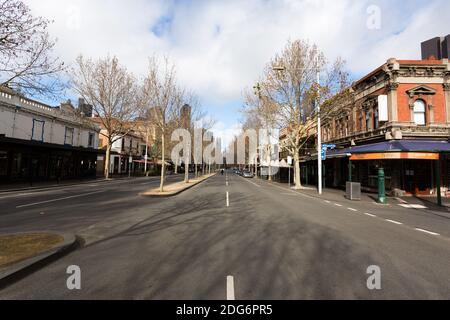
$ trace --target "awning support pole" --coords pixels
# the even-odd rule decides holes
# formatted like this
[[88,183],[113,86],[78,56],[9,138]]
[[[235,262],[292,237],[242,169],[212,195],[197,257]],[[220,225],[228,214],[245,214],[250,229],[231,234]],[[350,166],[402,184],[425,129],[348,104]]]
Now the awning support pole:
[[441,186],[441,162],[440,158],[441,158],[439,155],[439,160],[435,161],[435,175],[436,183],[437,201],[437,205],[442,206]]
[[351,182],[352,182],[352,162],[353,161],[349,160],[348,169],[348,181]]

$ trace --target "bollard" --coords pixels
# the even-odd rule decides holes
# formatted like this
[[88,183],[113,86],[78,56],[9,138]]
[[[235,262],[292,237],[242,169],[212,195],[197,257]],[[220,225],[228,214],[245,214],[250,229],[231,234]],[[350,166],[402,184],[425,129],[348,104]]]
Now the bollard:
[[379,168],[378,173],[378,202],[382,204],[385,204],[386,202],[385,189],[385,175],[384,170],[383,168]]

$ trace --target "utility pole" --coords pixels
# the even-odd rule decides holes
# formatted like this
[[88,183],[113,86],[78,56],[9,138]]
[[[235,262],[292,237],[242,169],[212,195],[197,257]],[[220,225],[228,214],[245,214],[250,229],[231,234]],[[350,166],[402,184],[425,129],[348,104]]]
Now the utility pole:
[[144,164],[144,172],[146,176],[147,174],[147,168],[148,152],[148,127],[146,130],[146,143],[144,161],[145,161]]
[[317,53],[317,108],[318,118],[317,122],[318,128],[317,127],[318,143],[318,191],[319,195],[322,195],[322,149],[321,128],[321,123],[320,110],[321,112],[320,103],[320,93],[319,89],[320,81],[319,57]]

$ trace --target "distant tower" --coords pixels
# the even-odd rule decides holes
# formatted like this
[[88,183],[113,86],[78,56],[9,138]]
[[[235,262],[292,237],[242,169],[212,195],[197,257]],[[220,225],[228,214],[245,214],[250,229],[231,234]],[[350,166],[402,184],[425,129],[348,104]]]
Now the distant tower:
[[184,129],[190,129],[191,117],[192,108],[190,105],[186,104],[182,107],[181,112],[181,124]]
[[433,58],[439,60],[444,59],[448,59],[450,56],[450,34],[445,37],[436,37],[421,43],[422,60],[427,60]]

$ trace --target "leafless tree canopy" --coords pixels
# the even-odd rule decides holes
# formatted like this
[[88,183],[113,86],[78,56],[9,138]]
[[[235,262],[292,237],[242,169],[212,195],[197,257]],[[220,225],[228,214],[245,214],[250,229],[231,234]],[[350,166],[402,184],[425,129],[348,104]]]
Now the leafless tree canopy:
[[102,133],[105,137],[107,141],[107,151],[105,163],[105,176],[109,177],[109,164],[110,150],[113,143],[126,135],[134,129],[132,122],[136,119],[139,114],[140,101],[137,94],[137,86],[135,77],[126,70],[126,68],[120,65],[116,57],[108,57],[98,60],[86,59],[82,56],[79,56],[76,61],[76,65],[71,72],[72,78],[72,87],[86,102],[92,106],[102,125],[106,130]]
[[[300,186],[299,164],[301,150],[311,137],[315,136],[318,117],[318,104],[323,105],[320,114],[321,118],[325,119],[333,114],[339,106],[338,99],[345,100],[348,96],[348,73],[344,71],[345,61],[339,58],[332,63],[328,62],[324,55],[316,45],[311,45],[305,41],[297,40],[288,42],[284,49],[269,62],[264,71],[261,82],[256,86],[257,101],[247,93],[245,97],[246,105],[245,111],[247,122],[255,122],[264,127],[270,127],[280,129],[284,139],[280,146],[295,158],[296,180],[296,187]],[[320,86],[317,78],[318,72],[320,76]],[[332,98],[333,103],[329,103]]]
[[49,36],[47,31],[50,21],[39,17],[33,17],[28,7],[21,0],[0,0],[0,86],[8,86],[29,94],[51,95],[63,87],[62,86],[56,75],[63,69],[63,64],[56,58],[52,57],[52,53],[55,43]]

